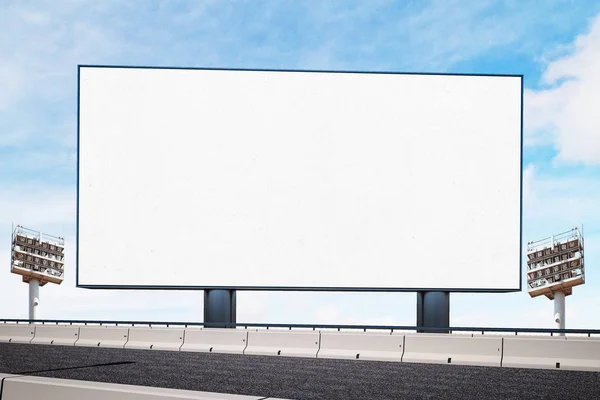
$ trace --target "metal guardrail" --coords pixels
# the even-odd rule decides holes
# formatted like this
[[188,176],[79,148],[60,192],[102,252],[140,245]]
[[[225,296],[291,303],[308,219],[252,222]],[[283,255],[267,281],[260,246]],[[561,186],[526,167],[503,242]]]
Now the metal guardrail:
[[[13,224],[13,239],[16,234],[20,234],[31,239],[35,239],[39,238],[40,232],[35,230],[18,225],[14,226]],[[44,239],[48,239],[58,245],[64,248],[65,242],[63,237],[56,236],[44,233],[42,233]]]
[[527,243],[527,251],[528,253],[541,250],[552,246],[552,240],[558,243],[562,243],[575,238],[582,238],[583,234],[579,231],[578,227],[575,227],[570,230],[556,234],[553,236],[542,239],[536,241],[532,241]]
[[399,331],[458,332],[505,333],[513,333],[517,335],[521,333],[544,333],[552,335],[556,334],[587,334],[589,338],[593,335],[600,335],[600,329],[561,329],[539,328],[511,328],[489,327],[431,327],[409,326],[379,325],[346,325],[324,324],[289,324],[267,323],[220,323],[186,322],[146,321],[78,320],[60,320],[40,319],[36,320],[22,319],[0,319],[0,323],[30,324],[81,325],[118,326],[122,325],[139,326],[181,326],[186,327],[190,326],[240,328],[274,328],[303,329],[323,329],[352,330],[380,330]]

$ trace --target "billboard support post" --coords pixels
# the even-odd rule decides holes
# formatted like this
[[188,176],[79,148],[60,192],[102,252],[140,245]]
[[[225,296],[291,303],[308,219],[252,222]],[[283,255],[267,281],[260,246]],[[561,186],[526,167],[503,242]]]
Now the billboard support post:
[[[420,327],[443,328],[449,328],[450,317],[450,292],[419,291],[417,294],[417,326]],[[423,329],[418,332],[443,333],[449,333],[449,331],[431,330]]]
[[204,291],[204,324],[211,324],[204,327],[209,328],[226,328],[224,327],[236,328],[232,326],[227,326],[226,324],[236,324],[236,290],[226,289],[213,289]]

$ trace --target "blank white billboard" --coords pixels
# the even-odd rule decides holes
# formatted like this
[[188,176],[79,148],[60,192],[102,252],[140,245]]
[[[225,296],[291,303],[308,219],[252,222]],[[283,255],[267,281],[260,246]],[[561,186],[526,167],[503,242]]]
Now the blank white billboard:
[[77,286],[101,288],[206,288],[328,290],[402,290],[509,291],[521,288],[522,76],[510,76],[145,68],[80,66],[78,124],[78,235]]

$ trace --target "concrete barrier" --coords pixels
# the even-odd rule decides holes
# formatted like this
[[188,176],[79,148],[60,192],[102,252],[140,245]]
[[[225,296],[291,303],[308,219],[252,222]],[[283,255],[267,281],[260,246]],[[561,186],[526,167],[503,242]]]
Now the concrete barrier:
[[600,340],[600,335],[593,335],[588,337],[587,335],[576,336],[572,335],[570,336],[565,336],[566,340]]
[[123,348],[128,339],[128,328],[120,327],[103,327],[81,326],[79,333],[79,339],[75,342],[75,346],[98,347],[119,348]]
[[409,335],[418,335],[422,336],[441,337],[446,337],[450,336],[455,337],[472,337],[475,335],[472,333],[457,332],[453,333],[430,333],[432,332],[415,333],[414,331],[410,332],[402,331],[395,331],[390,334],[393,335],[398,335],[402,336]]
[[404,335],[399,335],[364,333],[345,333],[321,332],[321,343],[317,358],[352,359],[380,361],[393,361],[400,362],[404,351]]
[[184,329],[174,328],[130,328],[128,341],[123,348],[138,349],[169,350],[172,350],[178,351],[183,343]]
[[183,344],[180,349],[181,351],[200,352],[231,353],[229,354],[243,354],[247,344],[248,331],[239,329],[223,329],[212,328],[203,330],[195,329],[186,329]]
[[497,337],[504,338],[519,338],[538,339],[561,340],[565,340],[566,338],[565,336],[535,335],[526,335],[522,334],[518,335],[502,334],[494,334],[490,333],[484,334],[478,333],[480,334],[474,334],[473,337],[488,337],[499,338]]
[[319,347],[319,332],[315,331],[311,332],[277,331],[259,330],[261,331],[249,331],[246,350],[244,350],[244,354],[251,355],[274,355],[296,357],[316,358]]
[[110,398],[116,398],[124,400],[153,400],[166,399],[213,400],[254,400],[265,399],[265,396],[251,396],[204,392],[117,384],[39,377],[27,377],[12,375],[0,375],[0,379],[4,378],[2,389],[2,400],[40,399],[73,400],[85,399],[90,400],[104,400]]
[[600,340],[579,339],[559,340],[520,338],[504,338],[502,367],[506,367],[552,369],[559,369],[593,371],[600,371]]
[[35,329],[35,325],[0,324],[0,342],[17,343],[30,343],[34,336]]
[[41,325],[37,324],[35,328],[35,332],[34,337],[31,342],[33,344],[41,344],[64,345],[73,346],[78,339],[79,327],[67,325],[68,326],[60,325]]
[[455,335],[434,335],[414,334],[405,336],[405,347],[402,362],[420,363],[456,364],[467,365],[496,366],[500,366],[502,357],[502,337],[462,337]]

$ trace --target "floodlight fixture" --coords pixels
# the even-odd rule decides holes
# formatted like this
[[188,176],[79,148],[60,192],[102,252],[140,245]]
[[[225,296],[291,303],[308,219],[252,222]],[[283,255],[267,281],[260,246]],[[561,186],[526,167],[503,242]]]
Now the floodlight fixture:
[[574,286],[585,284],[584,253],[584,238],[577,226],[570,230],[544,239],[527,243],[527,276],[528,292],[532,298],[544,295],[549,299],[554,300],[554,320],[558,329],[565,329],[565,297],[572,294]]
[[39,287],[49,283],[61,284],[64,278],[64,255],[65,243],[64,238],[50,235],[18,225],[12,229],[11,252],[11,272],[22,276],[22,281],[29,284],[29,320],[38,320],[39,300]]

